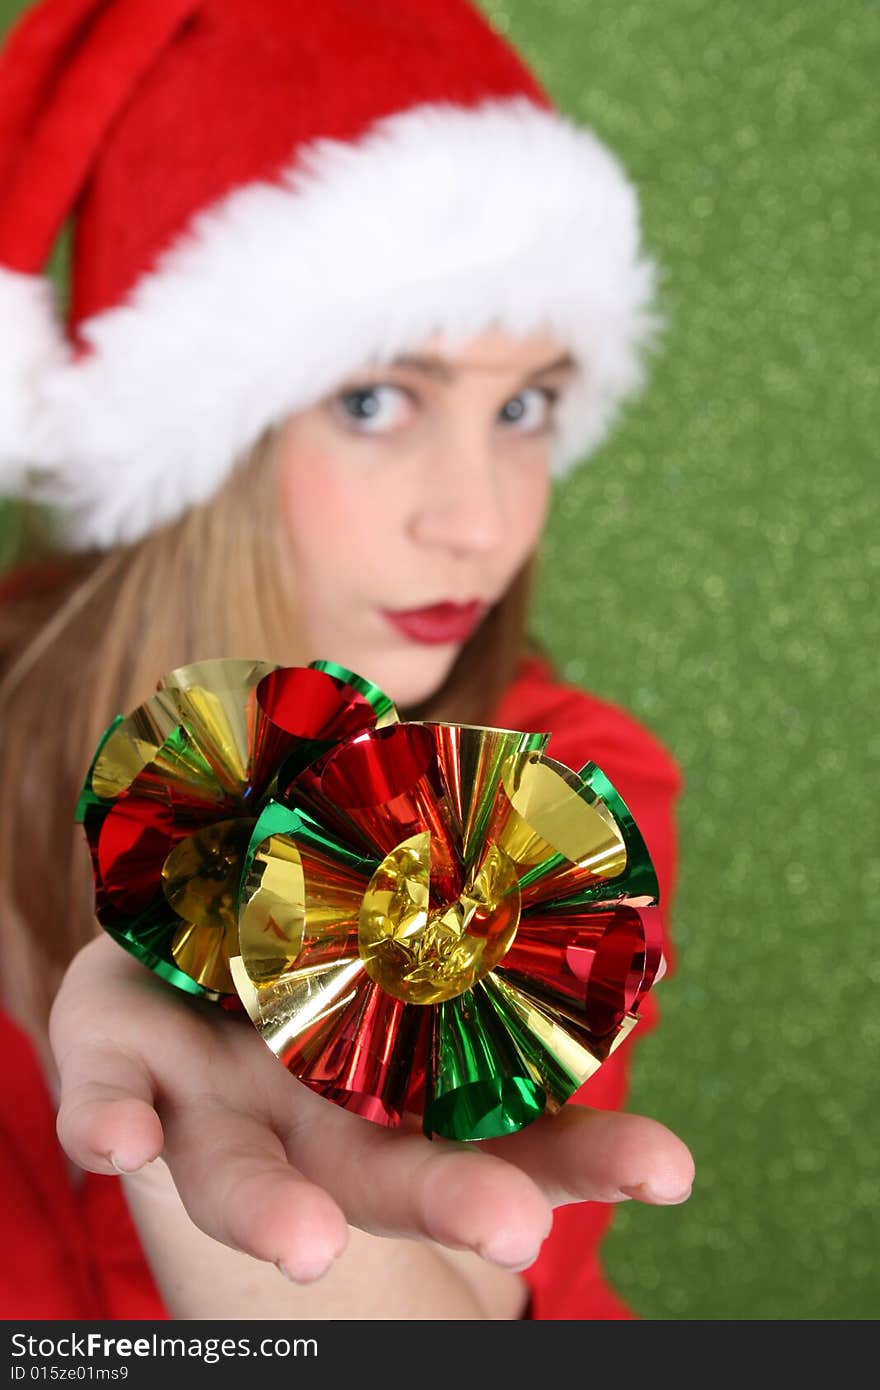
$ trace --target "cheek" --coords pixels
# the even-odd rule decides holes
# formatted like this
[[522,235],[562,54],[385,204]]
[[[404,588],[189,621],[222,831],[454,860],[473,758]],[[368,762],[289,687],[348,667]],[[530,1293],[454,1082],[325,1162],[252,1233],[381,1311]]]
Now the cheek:
[[283,465],[281,473],[281,495],[285,527],[295,562],[307,570],[332,563],[337,570],[359,556],[381,516],[381,507],[377,491],[364,475],[354,475],[332,458],[320,453],[309,456],[300,455]]
[[517,563],[521,562],[536,545],[545,524],[549,505],[551,484],[548,466],[542,465],[526,471],[516,480],[516,484],[512,487],[507,509],[508,523],[506,529],[511,553],[515,552]]

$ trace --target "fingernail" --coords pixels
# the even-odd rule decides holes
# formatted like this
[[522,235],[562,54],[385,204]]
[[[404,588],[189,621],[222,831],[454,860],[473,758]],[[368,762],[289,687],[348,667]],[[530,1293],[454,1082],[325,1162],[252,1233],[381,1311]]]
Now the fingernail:
[[531,1266],[538,1257],[539,1250],[534,1250],[524,1259],[521,1254],[514,1254],[506,1250],[502,1244],[493,1245],[489,1242],[475,1247],[475,1251],[482,1259],[512,1272],[521,1272]]
[[290,1282],[297,1285],[312,1283],[317,1281],[327,1273],[334,1261],[330,1259],[329,1261],[316,1262],[310,1266],[305,1264],[301,1268],[299,1272],[295,1274],[280,1260],[275,1262],[276,1267],[283,1276]]
[[115,1170],[122,1175],[130,1175],[140,1171],[145,1167],[149,1166],[157,1161],[155,1158],[138,1162],[133,1166],[125,1166],[119,1161],[114,1153],[109,1153],[108,1159]]
[[511,1272],[517,1273],[522,1272],[528,1269],[534,1264],[538,1257],[539,1252],[535,1251],[524,1261],[513,1263],[506,1260],[492,1260],[497,1266]]
[[674,1205],[681,1204],[689,1198],[692,1191],[692,1184],[675,1192],[653,1187],[649,1184],[643,1183],[618,1189],[624,1196],[655,1205]]
[[108,1155],[110,1163],[117,1172],[123,1175],[129,1175],[140,1170],[143,1164],[139,1163],[133,1167],[129,1166],[125,1166],[118,1161],[115,1155],[112,1153]]

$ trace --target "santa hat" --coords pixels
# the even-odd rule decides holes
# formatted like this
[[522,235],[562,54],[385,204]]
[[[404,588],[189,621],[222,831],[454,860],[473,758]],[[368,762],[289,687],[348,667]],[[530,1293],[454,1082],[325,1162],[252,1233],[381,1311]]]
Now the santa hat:
[[[513,49],[463,0],[45,0],[25,14],[0,53],[0,493],[30,493],[59,507],[69,547],[104,547],[134,540],[215,493],[238,457],[269,425],[314,402],[365,362],[386,360],[438,331],[460,341],[492,326],[516,333],[549,330],[570,347],[582,369],[563,401],[553,469],[561,473],[603,441],[622,401],[644,385],[644,355],[663,323],[653,304],[657,266],[640,249],[638,197],[616,157],[591,133],[560,115]],[[61,227],[73,220],[70,306],[65,326],[57,323],[44,268]]]

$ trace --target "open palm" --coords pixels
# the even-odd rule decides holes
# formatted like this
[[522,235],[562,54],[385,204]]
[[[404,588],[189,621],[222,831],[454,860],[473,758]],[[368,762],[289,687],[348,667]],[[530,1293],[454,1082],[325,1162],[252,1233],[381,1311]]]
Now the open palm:
[[413,1116],[399,1130],[388,1130],[324,1100],[285,1070],[245,1016],[235,1016],[174,990],[102,934],[79,952],[66,973],[52,1010],[49,1036],[62,1081],[57,1133],[66,1152],[79,1165],[94,1172],[134,1171],[161,1153],[191,1220],[212,1238],[261,1260],[281,1263],[293,1278],[306,1282],[320,1277],[346,1245],[349,1224],[376,1235],[433,1240],[448,1248],[469,1250],[510,1269],[529,1265],[550,1229],[553,1207],[582,1200],[612,1202],[631,1197],[658,1203],[685,1200],[693,1177],[693,1161],[684,1143],[653,1119],[570,1106],[504,1139],[468,1144],[425,1138]]

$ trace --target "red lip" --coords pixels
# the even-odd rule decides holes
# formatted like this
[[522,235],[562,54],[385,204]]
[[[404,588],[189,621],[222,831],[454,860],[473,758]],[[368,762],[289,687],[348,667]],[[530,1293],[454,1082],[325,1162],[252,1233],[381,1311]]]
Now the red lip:
[[476,600],[466,604],[445,602],[414,610],[396,611],[383,610],[383,615],[394,629],[410,640],[426,644],[445,644],[465,641],[474,630],[485,612],[486,604]]

